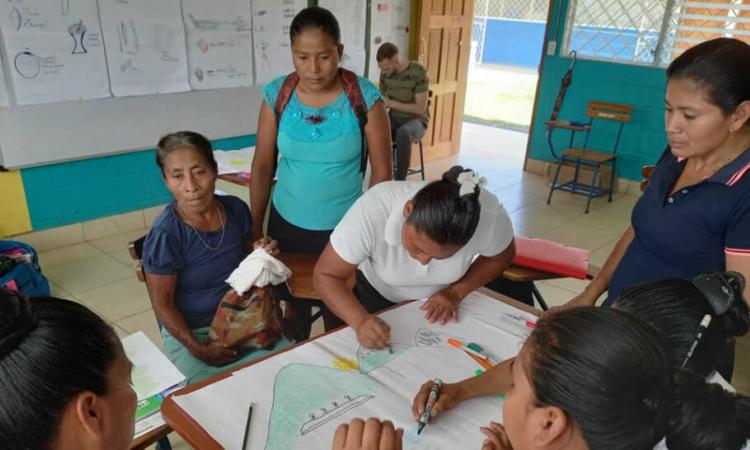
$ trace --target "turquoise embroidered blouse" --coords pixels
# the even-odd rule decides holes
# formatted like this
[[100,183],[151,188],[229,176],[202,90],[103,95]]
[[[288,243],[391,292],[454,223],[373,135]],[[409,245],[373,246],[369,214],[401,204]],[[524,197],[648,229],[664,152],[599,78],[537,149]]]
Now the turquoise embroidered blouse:
[[[311,230],[329,230],[334,228],[349,208],[362,194],[362,176],[360,172],[360,131],[359,124],[346,96],[343,91],[336,99],[322,108],[311,108],[301,103],[297,95],[293,93],[282,115],[277,140],[280,157],[277,170],[277,181],[272,197],[275,208],[284,219],[296,226]],[[377,88],[367,79],[358,76],[359,85],[368,111],[382,97]],[[281,76],[268,83],[263,90],[265,101],[272,110],[285,76]],[[319,116],[312,120],[307,118]]]

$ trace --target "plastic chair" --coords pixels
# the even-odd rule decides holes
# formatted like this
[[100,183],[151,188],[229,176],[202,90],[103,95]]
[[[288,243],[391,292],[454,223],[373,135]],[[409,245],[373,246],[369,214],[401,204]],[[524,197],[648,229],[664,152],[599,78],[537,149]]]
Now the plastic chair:
[[[632,106],[623,104],[590,101],[587,105],[587,112],[588,122],[560,121],[551,121],[545,122],[548,128],[547,135],[549,148],[552,155],[558,163],[556,173],[551,185],[547,203],[550,204],[553,192],[557,190],[563,190],[575,193],[586,194],[588,198],[585,213],[589,212],[592,199],[608,193],[608,202],[612,201],[616,171],[616,155],[620,141],[624,124],[631,120]],[[590,134],[595,122],[601,120],[613,121],[618,123],[616,136],[611,151],[601,151],[588,148]],[[555,151],[552,139],[554,129],[562,129],[570,131],[570,136],[568,148],[562,152],[561,156]],[[608,189],[597,186],[601,168],[606,165],[611,166],[612,171]],[[563,165],[574,166],[575,170],[573,180],[558,185],[559,174]],[[590,184],[578,181],[581,166],[594,170]],[[573,147],[575,137],[578,132],[585,132],[585,139],[582,147]]]

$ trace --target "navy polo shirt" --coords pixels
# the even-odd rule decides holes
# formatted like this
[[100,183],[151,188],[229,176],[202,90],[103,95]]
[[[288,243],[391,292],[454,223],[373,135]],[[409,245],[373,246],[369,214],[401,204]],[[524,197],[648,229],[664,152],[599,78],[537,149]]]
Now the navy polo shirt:
[[692,279],[701,273],[724,270],[726,266],[726,254],[750,255],[750,149],[745,150],[741,155],[710,177],[697,184],[683,188],[670,195],[671,190],[685,167],[687,160],[677,160],[668,146],[653,171],[647,188],[633,209],[631,220],[635,235],[614,272],[609,284],[607,304],[611,304],[624,288],[641,283],[668,278]]

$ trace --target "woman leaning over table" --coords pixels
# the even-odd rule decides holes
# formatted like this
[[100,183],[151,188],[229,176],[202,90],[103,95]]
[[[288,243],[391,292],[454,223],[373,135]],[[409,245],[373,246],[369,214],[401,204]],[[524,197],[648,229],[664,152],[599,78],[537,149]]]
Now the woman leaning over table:
[[[667,68],[666,129],[669,145],[658,162],[649,180],[649,185],[633,209],[631,226],[616,245],[601,271],[582,293],[563,306],[593,305],[600,295],[608,291],[607,305],[612,304],[626,287],[658,279],[671,278],[692,279],[700,273],[716,271],[736,271],[750,279],[750,84],[750,45],[736,39],[718,38],[700,44],[684,52]],[[729,379],[732,371],[734,347],[732,342],[727,348],[722,374]],[[750,300],[750,288],[745,287],[744,298]]]
[[162,327],[164,352],[186,377],[189,384],[284,347],[291,343],[283,338],[272,348],[242,354],[232,349],[207,344],[206,339],[218,305],[229,287],[225,281],[253,247],[275,251],[275,242],[266,240],[251,242],[251,218],[247,205],[237,197],[214,194],[218,169],[210,142],[200,134],[184,131],[164,136],[157,145],[157,163],[161,169],[165,184],[175,198],[156,219],[144,243],[143,260],[147,286],[155,314]]

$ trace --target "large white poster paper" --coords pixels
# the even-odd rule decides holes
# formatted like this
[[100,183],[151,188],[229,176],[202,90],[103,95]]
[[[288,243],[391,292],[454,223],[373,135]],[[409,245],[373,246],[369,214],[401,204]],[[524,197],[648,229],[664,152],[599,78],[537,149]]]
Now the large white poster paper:
[[102,27],[107,51],[107,61],[112,93],[116,96],[146,95],[153,94],[186,91],[191,90],[188,83],[184,26],[180,15],[180,0],[98,0]]
[[408,58],[409,52],[409,32],[410,10],[410,0],[372,0],[371,9],[371,28],[368,78],[374,82],[379,82],[380,72],[377,65],[376,56],[377,50],[382,43],[389,42],[395,44],[399,49],[401,58]]
[[0,3],[0,24],[7,64],[15,95],[16,103],[24,105],[106,97],[110,96],[106,68],[105,56],[95,0],[7,0]]
[[246,86],[253,85],[253,74],[251,9],[249,0],[182,0],[183,17],[186,30],[189,78],[191,87],[195,89],[207,89]]
[[495,358],[501,360],[517,354],[528,331],[517,325],[517,321],[534,320],[534,316],[475,292],[461,303],[461,322],[441,326],[427,321],[418,301],[379,315],[391,326],[391,350],[369,350],[359,346],[351,327],[328,335],[235,373],[231,377],[190,394],[176,398],[176,402],[227,450],[241,449],[248,404],[254,404],[250,434],[251,448],[270,450],[313,449],[330,449],[336,427],[355,418],[381,417],[389,419],[405,430],[404,449],[439,449],[480,448],[484,439],[478,428],[492,421],[502,421],[502,401],[497,397],[475,399],[443,415],[418,436],[411,412],[412,399],[424,381],[437,377],[446,382],[456,382],[474,375],[479,365],[465,353],[446,344],[449,337],[479,344]]
[[253,10],[253,42],[255,50],[255,71],[257,84],[264,84],[276,77],[290,73],[293,69],[289,31],[291,23],[296,14],[307,6],[307,0],[253,0],[252,4]]
[[317,4],[333,12],[339,22],[341,31],[341,39],[344,46],[344,50],[342,66],[356,73],[361,76],[364,76],[366,57],[365,45],[366,43],[365,35],[366,25],[366,0],[320,0]]

